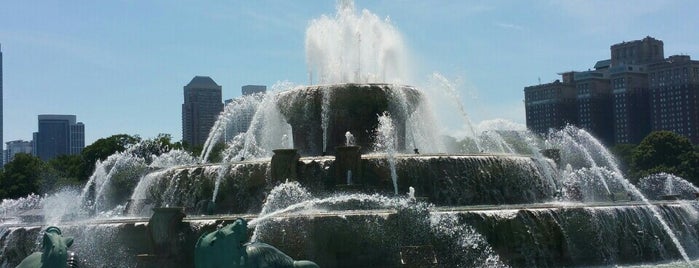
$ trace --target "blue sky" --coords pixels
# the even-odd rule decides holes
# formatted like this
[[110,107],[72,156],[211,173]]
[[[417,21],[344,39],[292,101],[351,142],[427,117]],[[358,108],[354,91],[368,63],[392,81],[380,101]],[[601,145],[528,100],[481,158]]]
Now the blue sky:
[[[182,88],[196,75],[208,75],[223,87],[224,99],[240,96],[240,86],[247,84],[264,84],[269,86],[281,80],[305,85],[308,79],[304,50],[305,30],[311,20],[323,14],[334,16],[336,2],[311,0],[291,1],[172,1],[168,0],[72,1],[47,0],[43,1],[6,1],[0,9],[0,41],[2,45],[4,78],[4,141],[19,139],[29,140],[37,129],[37,114],[74,114],[85,124],[87,145],[99,138],[121,133],[152,137],[160,133],[171,133],[178,141],[181,137],[181,120]],[[523,87],[555,80],[559,71],[591,69],[595,61],[608,58],[610,44],[651,36],[664,41],[665,55],[686,54],[699,59],[698,15],[699,1],[687,0],[659,1],[642,0],[630,1],[577,0],[557,1],[492,1],[356,0],[356,9],[367,9],[381,17],[390,17],[391,23],[401,32],[413,59],[416,85],[436,71],[458,84],[462,101],[474,122],[500,117],[524,124]]]

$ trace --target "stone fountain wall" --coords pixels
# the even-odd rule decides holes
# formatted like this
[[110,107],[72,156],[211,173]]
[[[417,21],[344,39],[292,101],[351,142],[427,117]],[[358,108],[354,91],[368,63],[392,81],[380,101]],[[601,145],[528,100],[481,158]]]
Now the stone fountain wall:
[[[302,158],[295,162],[295,173],[284,177],[274,177],[273,174],[285,174],[272,172],[269,161],[235,163],[228,165],[187,167],[176,169],[166,173],[151,186],[148,197],[156,206],[177,206],[186,207],[189,214],[204,214],[207,202],[211,200],[216,181],[220,176],[220,182],[214,213],[258,213],[270,189],[287,180],[297,181],[315,195],[320,196],[340,191],[351,191],[371,193],[393,194],[393,186],[387,158],[383,156],[365,156],[360,160],[359,165],[352,174],[351,185],[347,185],[346,171],[335,170],[345,166],[335,162],[335,157]],[[432,204],[454,206],[496,204],[518,204],[543,202],[553,200],[557,188],[552,181],[543,179],[541,168],[533,158],[522,156],[480,155],[432,155],[410,155],[396,158],[396,166],[399,193],[407,194],[410,186],[414,188],[417,196],[427,198]],[[288,173],[289,167],[285,165],[284,170]]]
[[[309,259],[324,267],[401,267],[401,252],[405,253],[407,248],[419,248],[423,253],[436,259],[440,267],[454,267],[458,264],[470,267],[504,264],[514,267],[535,267],[589,266],[635,264],[659,262],[681,259],[670,239],[657,222],[647,206],[630,204],[611,206],[525,208],[517,209],[468,211],[464,210],[444,211],[417,203],[412,207],[373,211],[343,212],[277,217],[258,225],[258,240],[275,246],[295,259]],[[153,252],[148,239],[148,223],[146,219],[141,221],[88,223],[60,226],[64,235],[76,238],[72,250],[81,258],[81,267],[139,267],[138,254]],[[177,255],[181,267],[193,267],[193,250],[198,237],[234,220],[236,215],[207,218],[185,218],[181,228],[173,232],[172,240],[180,250]],[[34,243],[44,226],[7,228],[0,235],[0,267],[13,267],[23,258],[35,250]],[[660,204],[659,208],[673,230],[678,230],[678,236],[692,258],[699,257],[696,238],[699,231],[697,220],[684,206],[698,206],[695,201],[679,203]]]

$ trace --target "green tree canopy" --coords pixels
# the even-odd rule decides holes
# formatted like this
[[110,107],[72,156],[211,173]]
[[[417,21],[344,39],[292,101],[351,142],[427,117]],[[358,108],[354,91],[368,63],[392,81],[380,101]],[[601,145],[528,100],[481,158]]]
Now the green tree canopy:
[[646,136],[638,146],[634,150],[632,156],[632,166],[633,172],[636,178],[642,177],[651,174],[661,172],[671,173],[684,178],[696,185],[698,164],[699,164],[699,155],[694,149],[690,141],[685,137],[669,131],[655,131]]
[[84,165],[81,155],[61,155],[49,160],[48,165],[52,170],[52,172],[56,177],[56,181],[51,185],[45,185],[52,188],[59,187],[65,185],[75,185],[79,183],[82,179],[83,173],[82,169]]
[[23,153],[14,154],[13,160],[6,164],[1,177],[0,178],[0,198],[10,198],[14,199],[25,196],[31,193],[39,193],[43,178],[47,175],[49,169],[45,162],[36,157]]

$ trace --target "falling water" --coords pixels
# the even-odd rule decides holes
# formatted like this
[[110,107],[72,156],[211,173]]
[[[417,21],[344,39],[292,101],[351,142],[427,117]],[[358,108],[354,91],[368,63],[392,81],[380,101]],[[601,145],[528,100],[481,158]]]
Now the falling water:
[[611,161],[604,162],[608,159],[599,155],[609,154],[603,146],[590,141],[593,137],[589,136],[586,131],[569,126],[562,130],[550,134],[549,141],[556,145],[552,147],[561,149],[562,162],[570,166],[575,170],[589,171],[595,173],[592,177],[588,176],[582,176],[577,178],[583,179],[590,178],[599,181],[603,186],[608,196],[612,196],[613,194],[607,182],[607,177],[601,172],[605,169],[609,169],[613,174],[621,174],[615,162]]
[[[490,141],[503,143],[500,145],[494,145],[498,148],[502,148],[515,154],[527,155],[531,155],[541,171],[541,175],[544,180],[548,181],[549,185],[553,185],[560,191],[559,171],[557,168],[557,163],[553,161],[549,158],[544,156],[541,151],[546,147],[538,135],[527,130],[525,125],[502,119],[495,119],[491,120],[486,120],[479,123],[477,129],[483,133],[490,133],[487,135],[498,135]],[[490,148],[486,148],[486,152],[490,152]]]
[[[187,152],[179,150],[173,150],[157,155],[152,155],[148,148],[154,145],[153,141],[146,140],[139,143],[128,148],[122,152],[113,154],[103,161],[98,161],[96,165],[95,170],[81,192],[80,197],[81,203],[94,212],[105,213],[121,204],[127,196],[119,196],[125,193],[130,194],[134,193],[128,191],[138,188],[138,185],[142,183],[141,179],[153,170],[182,165],[193,165],[199,161]],[[129,185],[134,188],[128,188]]]
[[452,263],[457,267],[473,267],[477,266],[498,267],[506,267],[484,238],[471,227],[459,221],[457,215],[435,211],[431,204],[415,202],[414,188],[405,196],[388,197],[376,194],[339,194],[324,198],[315,198],[296,182],[287,182],[276,187],[271,191],[258,217],[248,222],[248,227],[255,227],[251,241],[257,241],[262,234],[272,230],[265,226],[270,219],[290,213],[296,215],[309,213],[313,215],[319,212],[341,212],[347,210],[363,209],[384,210],[388,209],[396,211],[401,223],[410,227],[418,235],[409,235],[409,239],[402,243],[429,243],[430,239],[424,240],[425,235],[434,237],[445,251],[449,251],[444,259],[451,259],[445,263]]
[[586,173],[588,175],[576,176],[577,180],[597,179],[602,182],[609,195],[613,196],[606,179],[612,179],[609,181],[619,184],[627,192],[647,205],[670,238],[685,261],[689,264],[689,258],[684,248],[679,241],[675,233],[670,227],[659,211],[657,207],[651,204],[649,200],[632,184],[624,178],[613,156],[609,152],[600,142],[585,131],[571,126],[568,126],[559,132],[552,133],[550,140],[554,143],[556,147],[561,149],[562,163],[569,165],[574,165],[578,166],[577,170],[569,174],[581,174]]
[[438,73],[433,73],[430,79],[430,84],[427,88],[432,91],[430,95],[433,99],[438,96],[442,96],[444,100],[451,102],[452,104],[456,106],[457,112],[461,120],[467,131],[466,136],[472,138],[475,143],[476,149],[480,152],[484,151],[478,140],[478,135],[462,103],[456,86],[445,77]]
[[321,126],[323,131],[322,135],[324,136],[322,138],[323,142],[322,146],[322,151],[324,154],[327,150],[327,139],[329,123],[330,106],[331,90],[328,88],[322,87],[322,92],[321,115]]
[[252,159],[266,157],[270,157],[273,149],[282,147],[280,138],[284,135],[291,136],[291,126],[285,120],[281,114],[277,105],[277,101],[278,93],[293,88],[293,84],[286,82],[281,82],[272,86],[270,91],[266,93],[252,119],[250,125],[244,136],[243,148],[233,156],[229,153],[224,159]]
[[[223,121],[238,122],[238,120],[248,120],[250,126],[243,132],[241,132],[231,138],[227,143],[222,155],[222,161],[216,181],[211,200],[215,202],[221,181],[227,172],[234,163],[246,160],[270,157],[273,149],[291,147],[293,147],[288,137],[292,136],[290,126],[284,119],[277,106],[277,101],[278,93],[284,91],[291,89],[295,86],[288,82],[279,82],[271,87],[270,91],[257,97],[259,100],[255,106],[254,112],[250,112],[251,116],[240,119],[231,114],[232,118],[221,116],[218,121]],[[230,110],[235,111],[236,102],[234,101]],[[244,105],[243,108],[248,107]]]
[[[86,184],[81,193],[80,198],[84,204],[93,209],[94,212],[98,212],[113,208],[116,204],[111,203],[111,189],[113,180],[116,179],[123,183],[129,183],[138,180],[147,170],[147,164],[145,159],[135,155],[132,150],[138,146],[133,146],[123,152],[112,155],[103,161],[98,161],[95,167],[95,171]],[[93,195],[91,199],[88,195]]]
[[516,152],[503,138],[498,131],[484,131],[479,138],[479,142],[478,143],[481,147],[484,152],[493,152],[513,154]]
[[406,140],[409,149],[418,149],[424,153],[444,153],[447,151],[442,139],[441,127],[439,124],[439,120],[436,119],[432,107],[433,104],[429,98],[425,98],[419,103],[406,122]]
[[658,173],[641,178],[637,184],[640,191],[648,198],[654,200],[661,200],[663,195],[668,195],[673,194],[678,195],[681,199],[690,200],[696,199],[699,192],[699,189],[690,182],[680,177],[671,174],[663,173]]
[[633,194],[638,197],[647,205],[648,205],[652,212],[654,217],[655,217],[672,240],[677,249],[685,261],[687,263],[691,266],[689,257],[685,249],[680,242],[675,233],[669,226],[666,220],[662,216],[657,207],[651,204],[649,200],[634,186],[627,181],[622,177],[619,178],[622,180],[624,180],[627,185],[632,191]]
[[665,188],[665,194],[668,195],[674,194],[674,184],[672,179],[666,179]]
[[391,175],[392,180],[394,188],[394,194],[398,195],[397,175],[396,168],[396,162],[395,158],[396,152],[396,134],[394,125],[390,116],[387,112],[378,117],[379,123],[376,130],[376,140],[375,145],[376,151],[382,152],[386,153],[389,164]]
[[207,161],[216,143],[229,141],[233,137],[238,134],[247,132],[253,117],[257,111],[264,98],[265,94],[254,94],[250,95],[245,95],[235,99],[226,105],[223,112],[219,116],[211,130],[207,139],[203,147],[202,152],[200,157],[203,163]]

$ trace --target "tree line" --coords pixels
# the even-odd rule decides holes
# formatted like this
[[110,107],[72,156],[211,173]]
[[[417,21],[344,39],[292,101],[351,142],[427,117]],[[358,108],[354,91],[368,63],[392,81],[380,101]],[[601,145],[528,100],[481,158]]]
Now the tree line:
[[[93,144],[85,147],[79,155],[62,155],[47,161],[43,161],[37,157],[29,154],[21,153],[16,154],[13,159],[4,166],[0,172],[0,199],[23,197],[31,193],[49,193],[64,186],[70,186],[79,187],[87,181],[95,170],[95,166],[98,161],[103,161],[112,154],[123,151],[132,146],[144,140],[137,135],[118,134],[96,140]],[[145,152],[140,153],[144,155],[158,155],[173,149],[183,149],[202,150],[198,148],[191,148],[179,142],[172,142],[171,134],[160,134],[156,137],[147,141],[148,146],[143,146]]]

